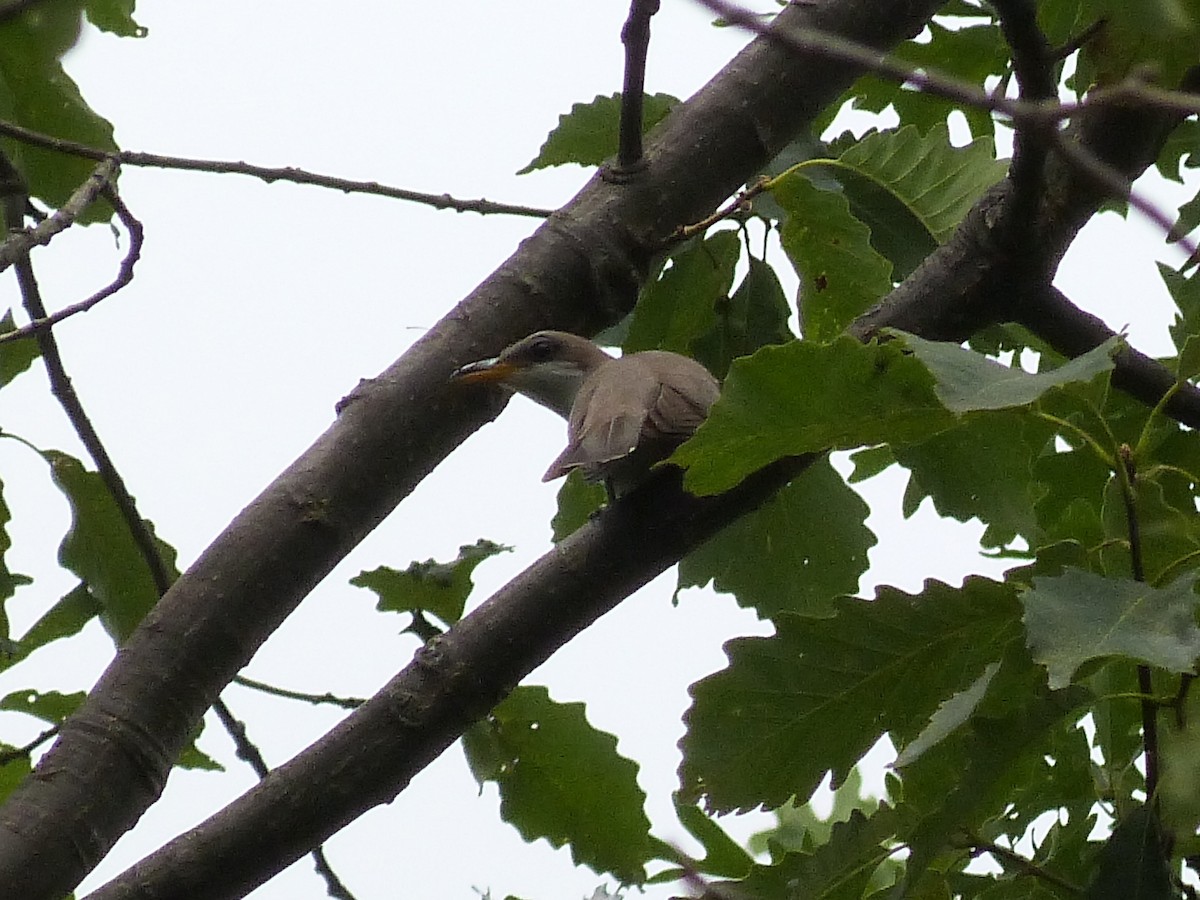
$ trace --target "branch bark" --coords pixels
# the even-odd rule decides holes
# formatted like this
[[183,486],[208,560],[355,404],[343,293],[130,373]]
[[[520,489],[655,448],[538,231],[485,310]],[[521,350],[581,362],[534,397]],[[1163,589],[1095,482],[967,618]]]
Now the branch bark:
[[[91,896],[90,900],[129,900],[149,894],[161,900],[208,900],[240,896],[370,807],[390,801],[410,780],[523,677],[586,626],[728,522],[752,508],[808,465],[808,458],[794,458],[770,466],[724,496],[700,499],[680,492],[668,479],[660,479],[590,522],[423,651],[383,691],[318,742],[205,823],[178,838]],[[1040,173],[1048,200],[1030,208],[1025,186],[1002,185],[976,205],[955,236],[889,298],[855,324],[853,332],[865,338],[883,326],[902,327],[927,336],[961,339],[984,325],[1017,317],[1058,345],[1074,343],[1076,353],[1098,343],[1109,333],[1103,323],[1075,309],[1061,293],[1020,276],[1028,269],[1052,273],[1071,239],[1104,198],[1102,193],[1061,159],[1049,158]],[[1126,110],[1105,109],[1106,121],[1092,121],[1072,135],[1091,153],[1133,175],[1153,159],[1175,116],[1162,112],[1139,120],[1140,128],[1123,129],[1115,142],[1109,127],[1128,123]],[[1038,242],[1009,241],[1003,229],[1029,227],[1032,214]],[[1119,361],[1118,381],[1135,367],[1155,364],[1128,352]],[[1142,398],[1153,403],[1174,379],[1152,385]],[[1042,248],[1037,258],[1012,252],[1018,246]],[[1017,221],[1007,204],[1027,209],[1024,223]]]
[[[33,900],[59,898],[78,882],[159,795],[166,776],[193,726],[225,685],[307,593],[467,435],[499,412],[500,403],[456,394],[446,377],[459,364],[488,354],[531,331],[548,327],[591,333],[630,309],[658,246],[676,227],[704,216],[763,166],[852,81],[857,69],[810,54],[794,55],[770,40],[756,40],[660,127],[646,150],[646,170],[619,186],[596,178],[547,222],[496,272],[381,376],[360,385],[341,405],[336,423],[233,521],[157,606],[115,659],[35,772],[0,811],[0,894]],[[871,46],[883,48],[916,34],[941,0],[840,0],[818,6],[793,6],[780,15],[778,28],[791,29],[810,24]],[[510,681],[476,684],[476,694],[493,701]],[[662,540],[662,529],[646,521],[640,538]],[[633,584],[637,577],[605,572],[616,583]],[[276,860],[263,860],[263,878]]]

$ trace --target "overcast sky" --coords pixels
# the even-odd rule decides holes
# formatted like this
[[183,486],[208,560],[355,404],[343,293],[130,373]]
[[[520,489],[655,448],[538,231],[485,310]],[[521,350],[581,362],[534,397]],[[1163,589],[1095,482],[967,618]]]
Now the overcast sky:
[[[435,211],[403,202],[226,176],[129,169],[122,174],[121,194],[146,227],[145,251],[132,286],[57,331],[75,385],[142,509],[187,566],[235,514],[332,422],[334,404],[361,379],[377,374],[511,253],[536,220]],[[365,1],[338,6],[310,3],[146,3],[136,14],[150,36],[136,41],[88,33],[66,63],[93,107],[112,121],[123,149],[284,165],[440,193],[549,207],[564,203],[591,174],[575,167],[517,177],[563,111],[621,86],[623,3],[399,4]],[[538,479],[563,442],[562,422],[520,399],[461,448],[337,569],[251,662],[246,674],[298,690],[369,696],[410,659],[414,641],[396,634],[405,621],[373,614],[373,596],[346,583],[359,570],[452,556],[481,536],[516,548],[477,569],[476,603],[547,549],[556,488]],[[694,590],[675,609],[670,574],[625,603],[531,676],[560,701],[585,700],[590,722],[621,737],[620,751],[638,761],[658,836],[688,845],[669,808],[687,684],[722,666],[725,638],[768,630],[726,596]],[[327,845],[333,865],[360,900],[393,896],[471,898],[473,888],[533,898],[587,896],[603,880],[541,842],[529,846],[498,818],[495,791],[478,792],[456,745],[394,802],[363,817]],[[1091,225],[1067,257],[1057,284],[1148,353],[1167,353],[1170,304],[1153,268],[1155,256],[1177,262],[1150,225],[1107,214]],[[74,583],[54,562],[69,516],[39,459],[14,441],[0,441],[0,473],[13,514],[10,568],[37,578],[8,605],[17,636]],[[923,580],[1001,571],[973,551],[979,527],[940,523],[926,511],[906,523],[899,516],[900,478],[864,490],[877,512],[870,523],[880,539],[863,591],[885,582],[915,591]],[[213,722],[200,745],[230,768],[227,774],[175,773],[166,794],[83,887],[84,894],[249,787],[254,779]],[[655,22],[646,89],[687,97],[712,76],[747,38],[709,25],[709,15],[685,0],[667,0]],[[49,307],[82,299],[112,277],[123,250],[104,227],[65,233],[33,257]],[[306,747],[341,715],[230,688],[224,696],[273,765]],[[0,677],[0,695],[23,688],[89,688],[112,654],[107,635],[93,625],[82,641],[63,642]],[[41,446],[81,453],[39,369],[0,394],[0,426]],[[307,859],[252,895],[259,900],[324,896]],[[0,713],[3,739],[16,744],[39,731],[24,717]],[[12,278],[0,282],[4,305],[19,304]],[[726,824],[742,836],[762,825],[761,818]],[[1180,197],[1150,185],[1155,198]]]

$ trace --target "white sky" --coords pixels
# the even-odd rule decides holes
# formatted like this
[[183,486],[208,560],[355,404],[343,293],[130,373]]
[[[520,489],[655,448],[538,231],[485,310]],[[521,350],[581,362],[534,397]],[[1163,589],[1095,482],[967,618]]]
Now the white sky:
[[[85,405],[145,514],[188,565],[240,509],[332,421],[334,403],[360,379],[375,375],[510,254],[535,220],[439,212],[402,202],[248,179],[130,168],[122,175],[122,195],[147,228],[146,246],[133,286],[57,330],[66,363]],[[312,3],[145,3],[136,16],[151,34],[141,42],[88,33],[67,64],[92,106],[114,122],[123,149],[284,165],[422,190],[545,206],[560,205],[590,174],[574,167],[516,178],[570,104],[620,89],[623,3],[403,4],[363,1],[338,7]],[[563,440],[563,423],[534,405],[519,400],[446,461],[305,603],[250,664],[247,675],[299,690],[368,696],[410,659],[414,642],[395,636],[403,620],[373,613],[373,596],[346,583],[360,569],[456,555],[458,546],[484,536],[517,549],[478,568],[476,603],[548,548],[555,490],[538,479]],[[688,845],[669,808],[687,684],[723,665],[722,641],[767,629],[725,596],[692,591],[673,609],[669,575],[625,603],[531,676],[558,700],[586,700],[590,722],[621,737],[620,751],[638,761],[658,836]],[[334,867],[360,899],[401,896],[471,898],[475,888],[528,897],[588,896],[602,879],[540,842],[529,846],[498,819],[495,791],[479,793],[455,746],[392,804],[368,814],[326,845]],[[1148,352],[1166,353],[1170,304],[1153,268],[1155,253],[1177,263],[1150,226],[1108,215],[1093,223],[1068,257],[1057,283]],[[14,516],[10,567],[38,579],[8,604],[16,635],[74,584],[54,563],[69,516],[39,460],[15,442],[0,440],[0,472]],[[978,527],[898,517],[900,479],[866,490],[879,540],[864,590],[882,581],[915,591],[925,578],[999,571],[973,553]],[[217,724],[211,722],[201,746],[228,765],[229,774],[173,774],[166,795],[83,886],[81,895],[236,796],[254,781]],[[684,0],[667,0],[656,20],[646,89],[687,97],[747,41]],[[34,258],[47,302],[53,309],[86,296],[113,276],[121,254],[106,229],[64,234]],[[340,715],[232,688],[224,695],[272,764],[291,757],[331,726]],[[83,641],[62,642],[0,677],[0,695],[23,688],[79,690],[91,685],[112,653],[107,637],[93,625]],[[80,452],[38,369],[0,393],[0,427],[46,447]],[[324,896],[305,859],[253,895],[258,900]],[[36,722],[3,713],[0,734],[12,744],[38,733]],[[0,301],[19,304],[12,279],[2,279]],[[723,823],[743,836],[761,825],[759,820]]]

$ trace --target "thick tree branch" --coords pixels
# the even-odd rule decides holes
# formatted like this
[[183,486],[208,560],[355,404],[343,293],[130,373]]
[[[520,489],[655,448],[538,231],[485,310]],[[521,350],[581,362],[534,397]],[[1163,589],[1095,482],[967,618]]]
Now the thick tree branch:
[[[447,382],[456,365],[481,357],[538,328],[553,327],[587,333],[614,321],[632,306],[656,248],[680,225],[701,218],[761,168],[856,77],[860,69],[813,54],[796,55],[772,40],[758,40],[741,53],[697,96],[671,113],[645,151],[646,169],[628,183],[615,185],[597,178],[523,244],[516,254],[380,377],[364,383],[342,404],[336,424],[239,516],[164,597],[125,646],[29,780],[14,793],[0,814],[0,895],[55,899],[73,887],[156,797],[167,772],[194,724],[254,651],[319,580],[388,513],[447,453],[500,408],[499,397],[465,396]],[[941,0],[840,0],[818,6],[791,6],[777,20],[780,30],[814,25],[871,46],[886,47],[916,33]],[[476,684],[475,690],[493,701],[506,684]],[[661,530],[647,522],[640,539],[661,539]],[[615,579],[628,585],[645,573],[624,573]],[[83,802],[92,796],[106,796],[104,805]]]
[[[632,495],[567,540],[426,649],[378,695],[319,742],[192,833],[184,835],[94,895],[93,900],[132,900],[138,888],[150,887],[164,900],[234,896],[269,875],[259,865],[270,857],[272,872],[371,806],[389,801],[414,775],[538,663],[636,587],[643,584],[724,523],[753,506],[805,466],[805,460],[787,460],[760,473],[730,494],[702,500],[672,493],[665,480]],[[1012,185],[1003,185],[979,202],[939,260],[922,267],[889,300],[862,318],[851,331],[865,338],[884,325],[903,327],[928,336],[962,338],[988,322],[1011,318],[1015,312],[1046,309],[1013,290],[1013,266],[1053,267],[1070,239],[1103,198],[1074,169],[1048,161],[1045,178],[1058,189],[1071,192],[1039,207],[1036,222],[1044,257],[1017,260],[996,249],[1008,245],[994,234],[997,222],[1006,221],[1001,205],[1012,202]],[[1143,127],[1132,145],[1096,139],[1088,150],[1105,154],[1106,162],[1130,171],[1157,152]],[[254,841],[252,852],[228,884],[230,855]],[[316,788],[312,773],[329,771],[334,765],[347,779]],[[1081,131],[1074,137],[1084,142],[1105,131],[1095,122],[1095,131]],[[1140,124],[1158,123],[1150,135],[1164,138],[1165,122],[1152,118]],[[929,300],[945,286],[954,290],[941,304]],[[945,263],[957,253],[971,261],[956,268]],[[270,826],[282,820],[294,826]]]
[[239,897],[370,808],[391,801],[415,775],[457,739],[466,727],[486,714],[511,687],[583,629],[733,519],[753,509],[811,463],[813,456],[778,461],[724,495],[699,499],[680,490],[678,473],[667,473],[608,508],[503,587],[500,591],[444,634],[429,641],[389,684],[328,734],[233,803],[92,894],[87,900],[222,900]]

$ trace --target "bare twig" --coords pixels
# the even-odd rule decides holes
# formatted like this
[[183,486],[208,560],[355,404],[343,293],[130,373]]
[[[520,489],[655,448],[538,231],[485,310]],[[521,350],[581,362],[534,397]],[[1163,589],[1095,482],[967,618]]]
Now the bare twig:
[[[107,158],[101,160],[87,180],[76,189],[61,207],[32,229],[26,230],[21,227],[27,201],[23,192],[19,210],[14,209],[15,217],[8,215],[8,236],[0,247],[0,271],[4,271],[19,259],[26,258],[33,247],[48,244],[53,237],[72,225],[83,211],[109,186],[116,175],[120,164],[114,159]],[[4,167],[14,173],[10,163],[5,162]]]
[[234,677],[234,682],[244,687],[277,697],[301,701],[316,705],[332,705],[345,709],[356,709],[366,702],[363,698],[341,697],[328,693],[319,695],[291,690],[268,684],[242,675]]
[[35,336],[39,333],[78,313],[87,311],[128,284],[132,280],[134,267],[140,258],[144,237],[144,230],[140,221],[133,215],[115,190],[109,185],[102,189],[102,195],[110,203],[129,234],[129,247],[120,265],[116,278],[109,284],[86,299],[71,304],[56,312],[0,336],[0,344]]
[[997,844],[971,832],[963,832],[963,838],[967,849],[974,857],[984,853],[990,853],[1004,869],[1011,869],[1053,885],[1073,895],[1080,895],[1084,892],[1080,887],[1007,848]]
[[[223,700],[218,699],[213,708],[226,731],[235,742],[235,754],[252,768],[260,780],[265,779],[270,773],[269,767],[257,746],[249,739],[244,723],[235,717]],[[348,890],[332,868],[321,846],[317,846],[311,852],[314,862],[314,870],[325,880],[327,894],[337,900],[355,900],[353,894]]]
[[483,199],[457,199],[448,194],[426,193],[385,185],[372,181],[359,181],[324,175],[293,167],[264,167],[240,161],[221,161],[169,156],[133,151],[109,151],[40,133],[0,119],[0,134],[23,143],[66,154],[101,161],[114,159],[123,165],[225,174],[240,174],[258,178],[268,183],[279,181],[329,188],[348,193],[362,193],[419,203],[438,209],[451,209],[457,212],[474,212],[482,214],[503,214],[539,218],[547,218],[553,210],[490,201]]
[[733,198],[729,203],[712,214],[696,223],[680,226],[665,243],[667,247],[697,235],[701,234],[720,221],[740,213],[749,212],[753,198],[771,186],[771,179],[763,176]]
[[13,748],[0,753],[0,766],[29,755],[34,750],[58,734],[61,726],[56,724],[42,732],[22,747]]
[[625,50],[625,67],[620,118],[617,166],[619,170],[627,170],[639,164],[642,159],[642,127],[645,73],[650,35],[650,20],[659,10],[660,0],[631,0],[629,16],[622,29],[621,37]]

